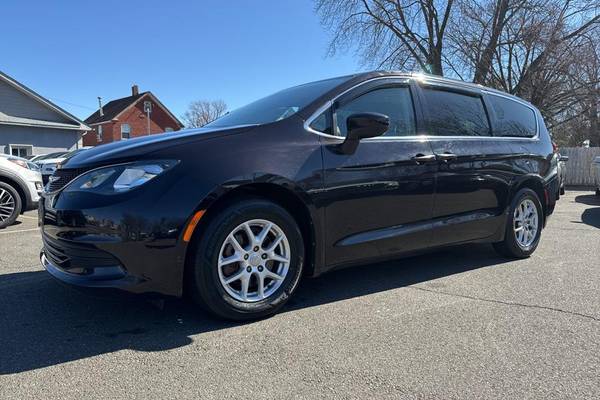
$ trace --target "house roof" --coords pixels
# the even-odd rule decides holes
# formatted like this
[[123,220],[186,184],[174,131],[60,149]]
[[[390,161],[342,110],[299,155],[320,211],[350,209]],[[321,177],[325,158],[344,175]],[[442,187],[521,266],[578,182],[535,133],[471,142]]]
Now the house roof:
[[131,96],[113,100],[102,106],[103,112],[102,117],[99,110],[96,111],[87,118],[85,119],[85,123],[90,124],[96,124],[102,122],[106,122],[110,121],[115,118],[126,109],[131,105],[135,103],[148,92],[143,92],[137,95]]
[[89,131],[92,129],[79,119],[26,86],[1,71],[0,72],[0,79],[9,85],[67,119],[73,122],[73,124],[63,123],[57,123],[49,121],[17,117],[11,116],[0,112],[0,124],[20,125],[29,126],[63,129],[68,129],[85,131]]
[[139,94],[113,100],[102,106],[103,114],[101,117],[99,110],[98,110],[85,119],[85,123],[90,124],[97,124],[110,121],[117,118],[122,113],[130,107],[134,105],[143,97],[148,96],[169,115],[172,119],[178,123],[181,128],[183,125],[178,118],[173,115],[151,92],[148,91],[139,93]]

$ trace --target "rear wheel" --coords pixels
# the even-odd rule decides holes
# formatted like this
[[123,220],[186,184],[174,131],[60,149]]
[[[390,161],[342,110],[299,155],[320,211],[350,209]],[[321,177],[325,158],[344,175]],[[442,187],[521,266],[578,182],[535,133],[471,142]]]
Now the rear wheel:
[[287,211],[278,205],[264,200],[244,200],[227,208],[211,218],[197,243],[190,288],[194,299],[197,303],[220,317],[237,320],[244,320],[265,317],[278,311],[295,291],[302,273],[304,254],[304,248],[302,236],[294,219]]
[[527,188],[519,191],[513,199],[506,226],[505,238],[503,242],[494,243],[494,248],[502,255],[514,258],[525,258],[530,256],[538,246],[541,235],[543,216],[543,210],[539,199],[537,195],[533,190]]
[[21,203],[21,199],[16,190],[10,185],[0,181],[0,228],[4,228],[14,223],[21,211],[22,204]]

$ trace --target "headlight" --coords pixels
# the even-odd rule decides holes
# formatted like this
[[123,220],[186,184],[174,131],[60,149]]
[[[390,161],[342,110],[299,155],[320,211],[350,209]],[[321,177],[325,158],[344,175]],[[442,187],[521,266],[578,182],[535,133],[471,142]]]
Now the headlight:
[[107,167],[94,170],[84,174],[67,185],[64,192],[87,191],[106,194],[125,192],[142,185],[175,166],[179,162],[172,160],[160,160],[162,161],[141,162]]
[[53,174],[57,168],[58,163],[45,163],[47,164],[42,164],[41,169],[43,174],[47,175],[49,174]]
[[14,158],[8,158],[8,162],[9,161],[24,168],[29,169],[27,162],[20,159]]

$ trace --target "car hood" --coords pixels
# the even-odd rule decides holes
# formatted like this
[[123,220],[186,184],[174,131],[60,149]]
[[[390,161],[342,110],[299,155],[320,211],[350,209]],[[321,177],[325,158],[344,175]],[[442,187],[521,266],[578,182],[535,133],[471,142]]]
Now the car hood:
[[60,158],[58,158],[46,159],[35,162],[34,163],[39,165],[40,166],[47,164],[59,163],[65,160],[64,156]]
[[62,166],[64,168],[78,168],[105,165],[133,160],[146,154],[154,152],[168,147],[196,142],[200,140],[206,140],[243,132],[251,129],[257,125],[243,125],[223,128],[199,128],[152,135],[109,143],[95,147],[75,155],[65,161]]

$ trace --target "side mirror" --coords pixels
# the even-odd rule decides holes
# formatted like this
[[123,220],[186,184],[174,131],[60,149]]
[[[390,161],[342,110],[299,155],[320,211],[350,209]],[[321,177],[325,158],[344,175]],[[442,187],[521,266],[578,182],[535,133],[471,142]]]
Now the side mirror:
[[347,119],[347,135],[344,141],[339,146],[339,152],[346,154],[351,154],[355,152],[359,142],[362,139],[380,136],[386,132],[389,128],[389,120],[388,116],[382,114],[369,112],[367,113],[359,113],[350,115]]
[[569,157],[567,156],[562,155],[559,157],[559,161],[563,162],[567,162],[569,159]]

